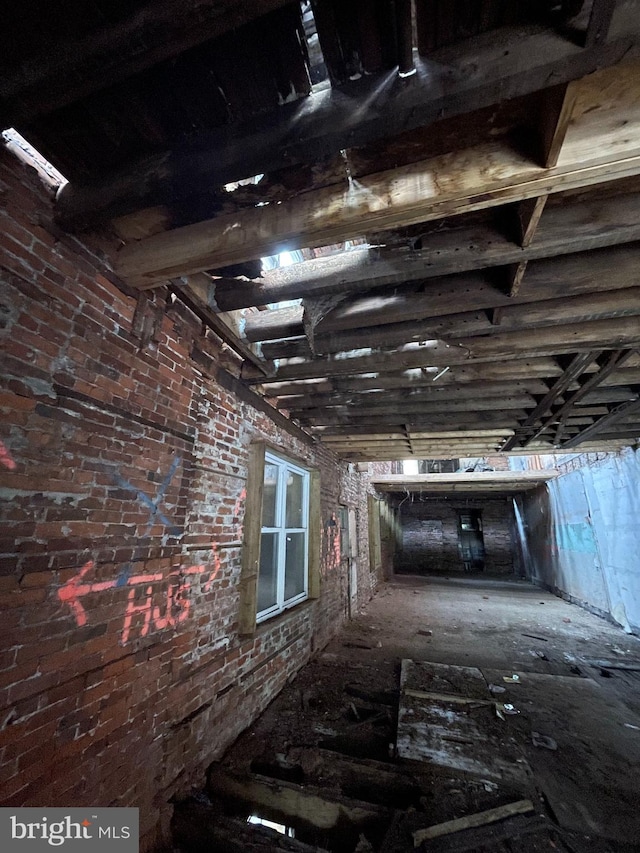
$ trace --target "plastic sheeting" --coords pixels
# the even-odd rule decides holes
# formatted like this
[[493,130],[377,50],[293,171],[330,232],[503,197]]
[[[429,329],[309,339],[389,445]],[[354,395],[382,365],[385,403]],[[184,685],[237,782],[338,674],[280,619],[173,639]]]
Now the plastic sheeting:
[[640,453],[629,449],[563,475],[532,493],[525,494],[520,501],[517,516],[527,574],[534,581],[556,589],[599,612],[610,616],[627,631],[640,634]]

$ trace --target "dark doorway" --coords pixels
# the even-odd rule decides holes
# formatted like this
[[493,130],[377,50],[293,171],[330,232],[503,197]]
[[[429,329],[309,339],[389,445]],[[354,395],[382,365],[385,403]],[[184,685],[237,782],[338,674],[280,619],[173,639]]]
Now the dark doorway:
[[458,512],[458,546],[465,572],[483,571],[485,567],[485,549],[482,528],[481,510],[465,510]]

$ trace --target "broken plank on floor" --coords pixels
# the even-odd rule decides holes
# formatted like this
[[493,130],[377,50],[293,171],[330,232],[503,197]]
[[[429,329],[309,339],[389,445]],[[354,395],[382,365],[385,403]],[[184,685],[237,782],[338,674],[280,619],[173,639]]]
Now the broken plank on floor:
[[[403,660],[401,676],[401,696],[398,719],[397,746],[398,757],[462,771],[484,778],[507,783],[526,791],[530,784],[530,771],[513,738],[509,739],[510,725],[508,721],[498,719],[486,682],[480,671],[474,668]],[[429,693],[414,689],[414,685],[430,687]],[[476,699],[466,704],[465,699]],[[407,690],[419,695],[410,695]]]

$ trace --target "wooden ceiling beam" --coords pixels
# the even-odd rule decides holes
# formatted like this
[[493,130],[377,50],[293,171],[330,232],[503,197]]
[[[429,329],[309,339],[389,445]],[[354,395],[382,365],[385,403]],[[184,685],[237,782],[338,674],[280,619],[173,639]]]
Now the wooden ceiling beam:
[[115,259],[116,273],[133,286],[143,289],[159,286],[168,279],[305,247],[326,245],[361,236],[368,231],[418,223],[536,196],[545,191],[555,192],[640,174],[640,139],[635,153],[618,160],[590,166],[580,163],[548,170],[534,168],[528,159],[502,142],[486,143],[476,148],[362,179],[358,194],[351,194],[348,188],[329,188],[306,194],[277,206],[258,207],[154,235],[122,248]]
[[[306,361],[282,362],[273,377],[274,381],[367,373],[393,371],[437,366],[444,367],[529,357],[534,358],[541,355],[561,355],[594,350],[637,346],[640,342],[640,325],[634,316],[522,330],[501,331],[490,337],[458,338],[454,347],[442,342],[433,342],[433,345],[413,348],[399,348],[392,352],[373,350],[368,354],[349,357],[321,357]],[[243,378],[255,384],[265,379],[243,368]]]
[[[281,204],[247,209],[239,215],[228,215],[165,232],[124,247],[117,256],[117,273],[139,289],[155,286],[168,278],[263,257],[288,249],[330,244],[381,229],[409,225],[542,195],[591,185],[640,174],[640,116],[637,67],[636,63],[596,75],[581,82],[576,99],[580,108],[565,139],[557,165],[549,169],[535,167],[531,160],[504,140],[496,140],[359,179],[357,186],[330,187],[303,194]],[[623,123],[628,131],[622,135],[617,132],[618,123]]]
[[[475,312],[503,306],[501,325],[509,315],[511,324],[524,320],[513,306],[567,298],[577,296],[624,289],[637,283],[636,274],[640,252],[640,244],[630,244],[557,258],[530,262],[527,272],[528,286],[512,298],[485,272],[466,273],[397,288],[388,293],[382,291],[346,300],[324,316],[314,329],[318,340],[333,332],[444,317],[463,307],[466,312]],[[270,312],[269,328],[273,338],[287,337],[278,333],[278,312]],[[248,340],[257,340],[252,332],[254,319],[247,322],[246,332]],[[559,309],[562,303],[558,301],[542,307],[553,311]],[[487,321],[487,332],[492,329]],[[524,317],[530,316],[528,308]],[[424,323],[427,330],[431,324]],[[468,314],[466,319],[473,321]]]
[[[320,91],[298,104],[289,105],[239,126],[233,125],[197,138],[189,150],[164,152],[152,161],[142,160],[105,178],[101,185],[68,187],[59,198],[59,222],[66,228],[94,227],[118,215],[190,195],[205,186],[214,187],[295,164],[315,161],[353,147],[361,147],[373,141],[546,88],[550,79],[559,85],[638,54],[638,20],[626,3],[616,11],[608,43],[581,50],[556,33],[533,27],[506,28],[499,37],[470,39],[456,58],[447,50],[439,62],[439,52],[420,64],[417,74],[403,80],[389,74],[368,76],[335,90]],[[95,78],[106,77],[104,63],[97,63]],[[352,109],[355,101],[369,105],[366,113]],[[22,113],[23,122],[38,114],[37,109]],[[230,27],[237,25],[232,12],[227,18]],[[38,109],[43,108],[48,98],[46,92]],[[256,4],[240,4],[240,8],[254,8]],[[55,88],[59,97],[65,86]]]
[[[413,371],[408,374],[401,368],[390,366],[388,375],[381,371],[364,370],[346,375],[337,374],[330,376],[324,373],[318,377],[294,376],[287,379],[278,376],[272,377],[262,377],[258,375],[245,376],[245,380],[252,384],[260,385],[262,393],[269,397],[278,396],[279,389],[284,386],[307,388],[310,379],[331,382],[332,386],[340,390],[360,390],[371,388],[421,387],[425,382],[431,384],[434,380],[435,373],[415,377],[419,370]],[[467,361],[459,365],[454,365],[436,382],[444,384],[449,377],[457,383],[490,381],[538,379],[546,380],[562,373],[556,359],[550,356],[540,356],[533,358],[520,358],[516,357],[502,361],[474,364]]]
[[[640,314],[640,287],[630,287],[610,292],[603,291],[561,299],[559,290],[556,298],[528,304],[525,312],[520,305],[500,307],[499,329],[490,322],[484,310],[382,326],[366,325],[361,328],[314,336],[314,350],[317,355],[348,351],[368,346],[373,339],[379,347],[388,347],[432,339],[441,339],[452,343],[462,336],[495,335],[501,331],[533,328]],[[308,357],[311,348],[305,339],[296,338],[297,344],[286,341],[262,345],[263,355],[268,358]],[[451,300],[455,300],[456,292],[452,288]]]
[[[251,281],[214,279],[210,287],[211,303],[216,310],[227,311],[269,304],[290,299],[367,291],[376,288],[531,260],[552,257],[640,240],[640,222],[637,215],[640,199],[638,194],[566,204],[547,209],[533,244],[518,246],[497,229],[488,225],[457,229],[425,236],[422,249],[417,251],[388,251],[376,249],[356,249],[333,257],[321,258],[265,272],[261,279]],[[523,241],[527,239],[527,230],[520,235]]]
[[300,394],[296,396],[279,397],[277,407],[296,411],[327,406],[344,405],[352,403],[382,403],[386,405],[409,401],[424,401],[473,400],[487,396],[510,396],[520,393],[541,395],[546,393],[548,389],[546,384],[538,379],[527,381],[499,381],[444,385],[434,385],[418,388],[402,388],[398,389],[360,392],[356,389],[349,391],[336,391],[319,394]]
[[[397,429],[404,424],[408,430],[443,429],[452,425],[452,415],[442,410],[422,415],[418,412],[398,413],[393,412],[359,415],[356,408],[350,414],[332,417],[308,418],[304,420],[305,428],[344,427],[351,429],[366,427],[369,431],[379,425],[387,425]],[[487,426],[509,429],[528,413],[523,409],[497,409],[490,410],[457,412],[455,416],[455,425],[467,429],[476,425],[480,428]]]
[[[397,402],[391,408],[396,419],[404,419],[409,416],[452,415],[462,412],[470,412],[493,411],[498,408],[505,410],[512,409],[526,409],[535,405],[535,400],[529,395],[476,398],[472,400],[418,401]],[[295,419],[303,423],[326,423],[343,422],[345,418],[356,419],[375,417],[379,414],[384,415],[390,408],[385,402],[367,405],[366,398],[359,400],[356,405],[350,405],[294,410],[289,410]]]

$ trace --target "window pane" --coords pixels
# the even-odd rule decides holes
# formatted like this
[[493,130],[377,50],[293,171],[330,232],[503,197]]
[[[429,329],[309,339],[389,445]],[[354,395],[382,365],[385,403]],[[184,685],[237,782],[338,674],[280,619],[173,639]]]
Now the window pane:
[[266,462],[264,472],[264,486],[262,516],[262,527],[276,527],[276,497],[278,477],[278,466]]
[[285,601],[303,592],[305,585],[305,551],[306,533],[288,533],[286,537],[285,580]]
[[285,526],[288,528],[300,528],[304,526],[303,521],[303,488],[304,478],[299,474],[289,471],[287,478],[286,507],[286,519]]
[[277,533],[262,533],[261,540],[260,565],[258,583],[258,600],[257,609],[258,613],[276,604],[277,600]]

